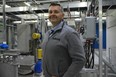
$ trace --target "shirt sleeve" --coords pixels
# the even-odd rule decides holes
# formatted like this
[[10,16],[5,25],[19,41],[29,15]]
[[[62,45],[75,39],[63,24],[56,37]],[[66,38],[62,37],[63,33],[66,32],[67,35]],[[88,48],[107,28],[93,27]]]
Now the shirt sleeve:
[[85,55],[83,46],[78,33],[76,32],[70,32],[72,33],[68,33],[67,37],[68,47],[68,52],[72,60],[72,62],[70,66],[66,72],[63,77],[73,77],[80,72],[83,67],[85,63]]

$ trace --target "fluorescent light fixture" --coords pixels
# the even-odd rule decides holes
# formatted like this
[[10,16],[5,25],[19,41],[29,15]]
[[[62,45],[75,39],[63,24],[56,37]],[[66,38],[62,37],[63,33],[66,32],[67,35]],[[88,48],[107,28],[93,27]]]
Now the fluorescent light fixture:
[[79,15],[81,13],[76,11],[75,10],[75,15]]
[[4,18],[2,17],[4,16],[0,16],[0,19]]
[[[5,8],[10,8],[12,6],[6,5],[5,4]],[[0,5],[0,8],[4,7],[2,6],[4,5]]]
[[77,18],[74,20],[79,22],[83,20],[80,18]]
[[[34,23],[38,21],[36,20],[33,20],[29,21],[23,21],[26,23]],[[15,21],[12,23],[19,24],[22,22],[20,21]]]
[[31,6],[29,3],[25,2],[24,2],[27,6]]
[[4,6],[7,8],[8,8],[12,6],[6,5]]

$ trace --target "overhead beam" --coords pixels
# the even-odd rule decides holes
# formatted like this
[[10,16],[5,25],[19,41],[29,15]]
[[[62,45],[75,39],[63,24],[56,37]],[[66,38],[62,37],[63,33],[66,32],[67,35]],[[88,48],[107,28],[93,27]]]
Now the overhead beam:
[[[61,2],[60,4],[63,5],[64,8],[66,9],[69,4],[69,8],[76,10],[73,8],[79,8],[80,9],[86,7],[87,9],[88,5],[89,3],[90,5],[90,2],[86,3],[88,2],[79,2],[79,0],[77,1],[73,1],[69,3],[67,1],[69,0],[43,0],[39,1],[41,0],[36,0],[37,3],[40,4],[38,3],[43,3],[41,6],[41,4],[37,6],[33,7],[34,6],[29,7],[27,6],[23,7],[25,6],[21,7],[13,7],[4,9],[7,11],[5,12],[16,12],[14,13],[18,12],[22,12],[22,13],[26,11],[34,11],[32,10],[39,12],[42,10],[46,10],[45,11],[48,9],[49,3],[45,4],[44,3],[48,2],[52,1],[50,2],[57,1]],[[116,5],[116,1],[114,0],[103,0],[103,8],[108,9],[106,8],[112,5]],[[25,2],[25,1],[29,2],[30,1],[31,4],[32,2],[30,0],[6,0],[6,2]],[[1,7],[0,9],[0,13],[4,12],[3,11]],[[65,1],[63,2],[60,1]]]
[[[49,5],[50,4],[42,4],[44,5],[33,6],[29,7],[27,6],[23,7],[25,6],[21,7],[13,7],[4,9],[7,11],[5,12],[20,12],[27,11],[31,11],[36,10],[34,11],[43,10],[47,10]],[[88,3],[90,5],[91,2],[86,3],[88,2],[85,2],[74,1],[70,2],[69,3],[67,2],[63,2],[59,4],[63,5],[63,8],[67,8],[68,4],[69,6],[69,8],[83,8],[88,6]],[[116,1],[114,0],[103,0],[103,6],[105,6],[116,5]],[[48,0],[38,1],[36,0],[36,1],[38,4],[41,3],[53,1],[60,1],[58,2],[63,1],[68,1],[66,0],[52,0],[46,1]],[[7,0],[10,1],[14,2],[23,1],[30,1],[28,0]],[[0,13],[2,13],[3,12],[1,7],[0,9]]]
[[[15,2],[21,2],[30,1],[28,0],[6,0],[6,3],[10,2],[14,3]],[[0,1],[0,5],[2,2],[3,1]]]
[[6,17],[7,16],[11,18],[13,19],[11,20],[21,20],[21,18],[11,13],[6,13]]
[[[42,1],[38,0],[35,0],[37,3],[44,3],[57,2],[67,2],[69,0],[40,0]],[[23,2],[27,2],[32,3],[34,0],[7,0],[6,3],[10,3]],[[3,2],[1,1],[0,1],[1,4]]]
[[[40,5],[33,7],[35,6],[27,7],[29,6],[21,7],[16,7],[6,8],[6,12],[18,12],[27,11],[31,11],[36,10],[34,11],[39,10],[44,10],[48,9],[49,5],[50,4],[42,4],[44,5]],[[69,3],[65,2],[64,2],[60,4],[64,7],[62,8],[67,8],[68,5],[69,7],[70,8],[81,8],[89,6],[88,5],[88,3],[91,4],[89,3],[91,2],[86,3],[88,2],[83,2],[74,1]],[[2,8],[0,8],[0,13],[2,13]],[[77,9],[77,10],[78,10],[79,9]]]
[[103,3],[102,1],[103,6],[114,5],[116,5],[116,0],[103,0]]

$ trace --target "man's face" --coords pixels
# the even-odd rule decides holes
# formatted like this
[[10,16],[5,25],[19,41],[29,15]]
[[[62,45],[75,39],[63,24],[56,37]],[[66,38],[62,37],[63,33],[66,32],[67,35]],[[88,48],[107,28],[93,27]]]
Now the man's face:
[[61,12],[61,7],[59,6],[50,6],[49,9],[49,16],[48,17],[50,21],[53,25],[57,25],[64,17],[64,15],[62,11]]

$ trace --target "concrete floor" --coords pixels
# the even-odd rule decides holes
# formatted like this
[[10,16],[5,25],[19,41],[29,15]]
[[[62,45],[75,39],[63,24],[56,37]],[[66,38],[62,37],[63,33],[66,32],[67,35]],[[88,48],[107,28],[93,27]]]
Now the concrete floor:
[[20,75],[17,77],[33,77],[33,75]]
[[42,76],[31,74],[33,75],[20,75],[17,77],[45,77],[41,75]]
[[35,74],[23,75],[18,75],[18,77],[45,77],[41,74],[43,73],[39,74]]

